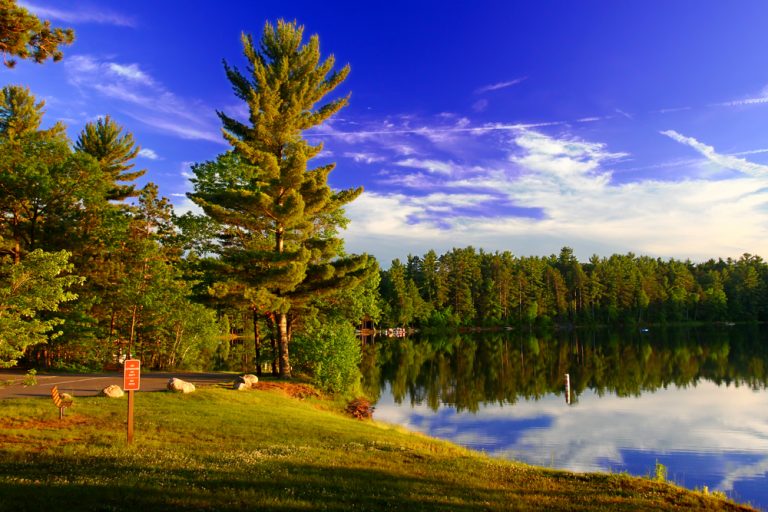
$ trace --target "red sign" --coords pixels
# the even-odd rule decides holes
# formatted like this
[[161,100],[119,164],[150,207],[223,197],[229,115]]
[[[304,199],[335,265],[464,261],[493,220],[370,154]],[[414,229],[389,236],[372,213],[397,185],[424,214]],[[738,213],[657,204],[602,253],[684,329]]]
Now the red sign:
[[140,360],[134,359],[130,359],[124,361],[124,382],[123,389],[126,391],[140,390]]

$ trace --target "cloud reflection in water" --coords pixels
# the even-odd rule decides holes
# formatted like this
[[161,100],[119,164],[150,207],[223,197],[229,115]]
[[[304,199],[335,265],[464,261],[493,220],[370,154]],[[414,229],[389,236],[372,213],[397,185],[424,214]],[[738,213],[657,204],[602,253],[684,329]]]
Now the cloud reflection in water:
[[575,471],[625,471],[642,476],[651,474],[656,460],[668,466],[670,479],[691,488],[706,485],[713,489],[727,491],[738,499],[747,500],[758,506],[768,507],[768,393],[747,387],[721,386],[705,381],[685,388],[670,387],[636,397],[599,396],[588,390],[580,395],[578,405],[566,406],[562,396],[548,395],[537,401],[521,401],[513,405],[481,405],[479,413],[457,412],[447,405],[434,412],[426,405],[396,404],[388,386],[376,406],[376,419],[400,425],[500,457]]

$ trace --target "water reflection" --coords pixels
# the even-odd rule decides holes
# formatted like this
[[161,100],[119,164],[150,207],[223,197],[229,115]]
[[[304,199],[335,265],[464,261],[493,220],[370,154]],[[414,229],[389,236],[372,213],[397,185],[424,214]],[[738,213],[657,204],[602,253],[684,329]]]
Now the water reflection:
[[[647,476],[657,460],[668,466],[670,477],[682,485],[723,490],[735,497],[768,509],[768,409],[767,376],[768,348],[764,330],[723,328],[617,333],[576,331],[546,338],[509,333],[394,340],[367,347],[364,369],[368,391],[378,397],[376,419],[395,423],[503,457],[578,471],[612,470]],[[564,375],[569,374],[572,397],[570,405],[566,404]]]

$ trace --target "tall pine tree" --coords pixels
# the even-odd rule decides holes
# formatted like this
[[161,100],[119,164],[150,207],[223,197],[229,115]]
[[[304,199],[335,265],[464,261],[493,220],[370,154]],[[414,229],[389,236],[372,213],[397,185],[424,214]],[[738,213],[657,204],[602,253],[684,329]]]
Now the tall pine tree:
[[355,285],[372,270],[367,256],[344,257],[338,229],[346,224],[342,206],[357,198],[362,188],[333,192],[326,182],[334,164],[307,169],[308,161],[319,154],[323,145],[311,145],[302,136],[303,132],[322,123],[346,105],[348,96],[317,105],[347,77],[349,66],[334,71],[334,56],[321,61],[318,36],[314,35],[303,44],[303,26],[281,20],[275,26],[266,22],[259,46],[255,46],[252,36],[243,34],[242,41],[248,65],[246,74],[225,63],[225,70],[237,97],[245,101],[249,110],[248,125],[220,112],[224,136],[234,149],[216,161],[196,166],[195,192],[189,197],[225,227],[220,250],[220,270],[230,277],[231,288],[249,301],[253,310],[267,311],[278,331],[280,376],[290,378],[289,344],[293,328],[304,306],[313,298]]

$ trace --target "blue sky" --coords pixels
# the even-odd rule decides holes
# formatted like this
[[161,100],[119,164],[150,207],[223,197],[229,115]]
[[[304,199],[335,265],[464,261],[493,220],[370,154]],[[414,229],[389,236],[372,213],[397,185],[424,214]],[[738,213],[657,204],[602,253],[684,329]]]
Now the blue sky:
[[225,78],[221,59],[243,68],[239,35],[244,31],[258,37],[266,20],[295,19],[320,37],[322,52],[353,68],[340,93],[352,92],[350,106],[307,136],[326,145],[317,163],[338,162],[329,180],[335,189],[363,185],[366,193],[346,209],[352,223],[344,234],[348,251],[373,253],[386,267],[393,258],[471,245],[488,250],[509,250],[518,255],[549,255],[568,245],[580,259],[623,252],[703,261],[711,257],[737,257],[746,252],[768,256],[768,37],[762,22],[768,18],[768,3],[762,2],[459,2],[248,2],[144,1],[120,2],[25,0],[22,4],[57,25],[74,27],[77,38],[61,63],[38,65],[21,61],[14,70],[0,70],[1,84],[24,84],[46,102],[47,122],[65,121],[73,140],[86,123],[108,113],[134,135],[143,151],[137,163],[182,212],[189,209],[189,164],[211,159],[226,149],[215,110],[237,116],[246,112]]

